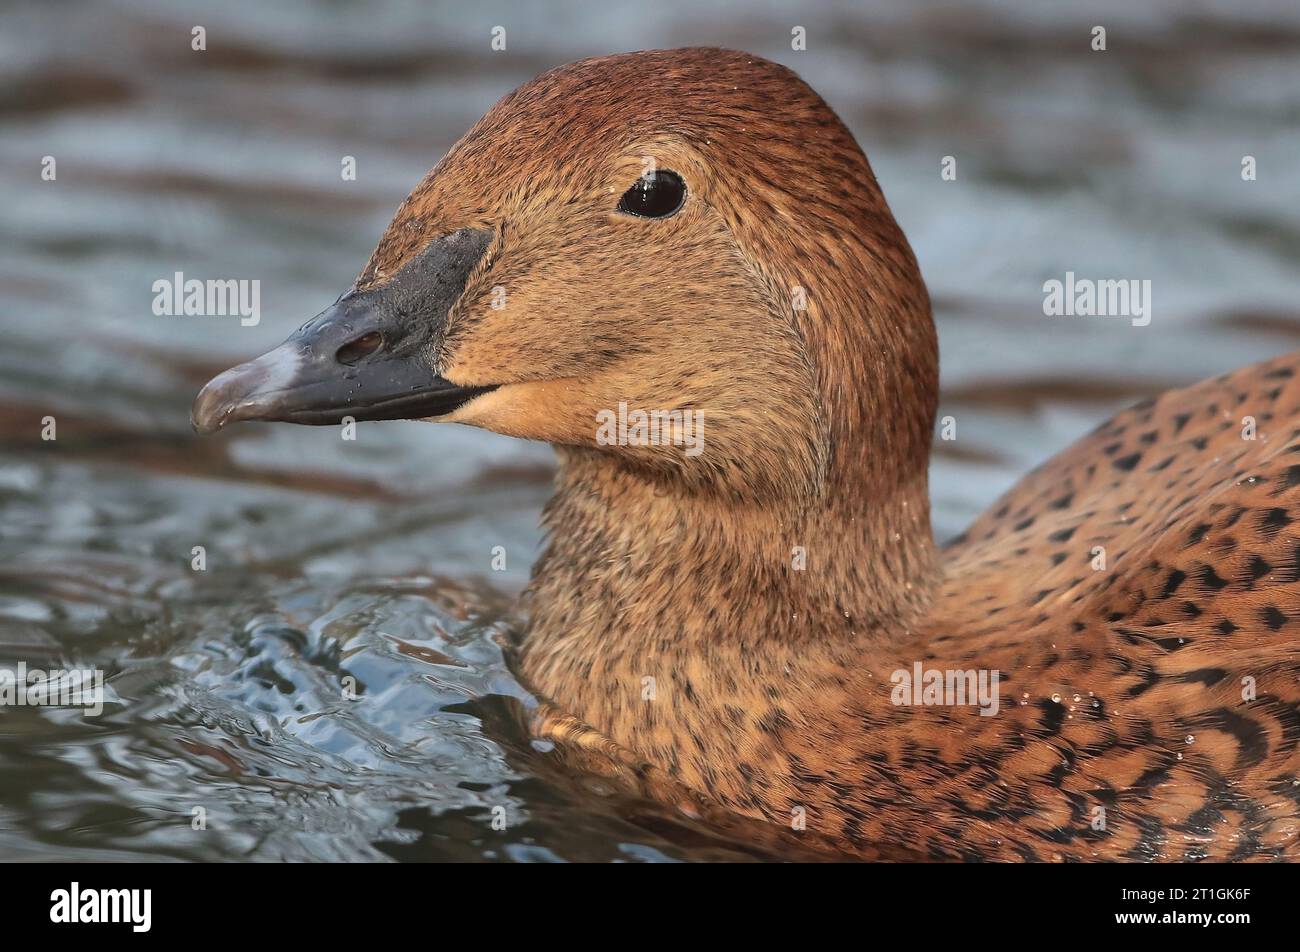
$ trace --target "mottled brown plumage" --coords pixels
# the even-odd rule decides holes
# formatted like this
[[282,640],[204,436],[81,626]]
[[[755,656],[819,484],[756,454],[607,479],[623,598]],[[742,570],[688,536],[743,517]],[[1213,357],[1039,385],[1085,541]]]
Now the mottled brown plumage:
[[[926,291],[913,256],[852,136],[816,94],[785,68],[746,54],[693,48],[586,60],[545,74],[503,99],[410,194],[358,282],[376,287],[436,237],[466,226],[493,230],[496,238],[453,311],[437,367],[457,385],[501,384],[449,418],[558,446],[558,493],[545,511],[550,544],[534,571],[520,661],[524,676],[563,712],[539,718],[542,728],[672,781],[726,809],[786,826],[804,815],[810,837],[865,856],[894,846],[939,859],[1231,859],[1295,857],[1300,826],[1300,531],[1300,357],[1288,356],[1129,409],[1024,479],[948,549],[935,550],[928,518],[927,465],[937,394],[937,347]],[[595,415],[622,402],[633,408],[703,410],[705,452],[688,458],[679,446],[598,446]],[[1000,710],[891,704],[892,672],[925,667],[1000,671]],[[689,195],[680,213],[658,221],[618,214],[615,203],[644,170],[644,156],[682,176]],[[1258,439],[1242,439],[1244,416],[1258,420]]]

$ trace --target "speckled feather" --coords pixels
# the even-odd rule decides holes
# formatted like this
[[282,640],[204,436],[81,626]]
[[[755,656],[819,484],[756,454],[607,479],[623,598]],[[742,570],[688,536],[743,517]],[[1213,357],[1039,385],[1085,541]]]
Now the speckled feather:
[[[502,384],[450,418],[558,446],[562,469],[544,520],[551,536],[527,597],[531,617],[520,655],[524,676],[569,716],[553,735],[647,764],[716,805],[788,827],[802,808],[810,835],[866,857],[892,846],[947,859],[1231,859],[1295,857],[1300,819],[1300,531],[1300,358],[1290,355],[1129,409],[1024,479],[943,553],[931,542],[926,471],[937,396],[937,343],[920,271],[856,142],[829,108],[789,70],[742,52],[676,49],[583,61],[545,74],[501,100],[404,202],[358,283],[380,283],[435,237],[464,226],[494,228],[497,237],[453,312],[438,368],[457,384]],[[622,402],[645,408],[700,408],[706,413],[706,452],[689,459],[676,447],[598,446],[594,414]],[[935,668],[999,669],[1002,710],[891,705],[890,673],[918,661]],[[661,221],[628,219],[613,208],[648,156],[683,175],[690,197],[679,214]],[[1242,439],[1244,416],[1258,420],[1257,440]],[[1093,570],[1095,546],[1105,547],[1106,568]],[[505,289],[508,306],[492,308],[494,290]]]

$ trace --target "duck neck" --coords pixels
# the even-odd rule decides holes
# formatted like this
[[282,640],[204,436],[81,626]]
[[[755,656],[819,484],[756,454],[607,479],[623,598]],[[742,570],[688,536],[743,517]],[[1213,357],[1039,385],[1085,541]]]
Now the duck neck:
[[[742,702],[735,692],[743,671],[756,681],[743,687],[773,694],[814,689],[810,679],[782,677],[794,657],[801,667],[888,650],[926,609],[936,582],[936,556],[930,532],[924,466],[870,498],[829,485],[815,504],[758,507],[713,496],[676,492],[593,451],[562,450],[558,489],[544,516],[551,537],[528,593],[530,624],[521,652],[523,673],[535,688],[616,741],[649,757],[660,757],[689,779],[706,780],[684,766],[679,745],[698,731],[702,720],[725,716]],[[673,695],[692,699],[690,704],[647,704]],[[773,668],[771,678],[757,675],[765,667]]]
[[[520,652],[524,675],[535,688],[601,732],[707,794],[751,812],[782,782],[780,763],[790,763],[772,738],[814,707],[842,712],[850,675],[887,664],[933,602],[940,576],[928,517],[928,456],[937,401],[938,351],[926,290],[910,248],[881,198],[860,151],[845,132],[845,152],[866,207],[851,207],[842,228],[783,229],[780,249],[772,232],[751,228],[741,236],[752,260],[785,262],[764,281],[776,289],[803,285],[800,275],[818,275],[817,287],[793,318],[816,396],[806,407],[817,416],[821,466],[807,484],[759,500],[691,487],[635,469],[620,457],[594,449],[561,449],[558,489],[544,516],[551,537],[529,590],[530,626]],[[766,777],[734,757],[737,750],[771,752]],[[795,467],[779,451],[759,463],[787,477]],[[844,726],[832,716],[825,726],[834,732]],[[782,313],[774,291],[771,312]]]

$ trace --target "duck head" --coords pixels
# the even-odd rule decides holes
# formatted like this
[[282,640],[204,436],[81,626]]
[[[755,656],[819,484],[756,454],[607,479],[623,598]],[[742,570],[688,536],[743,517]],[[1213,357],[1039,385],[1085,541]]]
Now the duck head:
[[[474,425],[512,436],[541,440],[689,488],[751,499],[821,496],[844,474],[924,477],[935,401],[937,349],[925,291],[911,253],[856,142],[818,95],[786,68],[751,55],[715,49],[680,49],[589,59],[550,71],[503,98],[404,200],[353,288],[274,351],[215,377],[199,394],[192,413],[196,429],[210,432],[238,419],[330,424],[343,420],[433,419]],[[601,426],[624,411],[701,413],[700,449],[688,453],[670,415],[659,441],[602,439]]]

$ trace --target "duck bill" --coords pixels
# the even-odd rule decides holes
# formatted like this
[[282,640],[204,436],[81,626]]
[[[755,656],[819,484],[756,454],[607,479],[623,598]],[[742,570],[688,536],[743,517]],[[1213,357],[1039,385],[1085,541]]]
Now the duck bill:
[[345,421],[420,419],[446,415],[493,386],[459,386],[437,373],[449,310],[463,291],[468,275],[486,250],[492,233],[475,229],[463,229],[434,241],[380,288],[349,292],[274,350],[220,374],[203,387],[195,401],[191,417],[194,429],[207,434],[236,421],[255,420],[330,426]]

